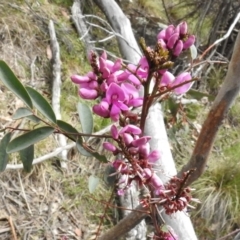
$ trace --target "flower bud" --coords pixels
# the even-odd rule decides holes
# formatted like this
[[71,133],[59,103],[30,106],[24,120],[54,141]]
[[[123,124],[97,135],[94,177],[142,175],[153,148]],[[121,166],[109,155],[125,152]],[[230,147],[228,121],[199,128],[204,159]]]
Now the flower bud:
[[179,56],[183,49],[183,44],[182,40],[178,40],[175,47],[174,46],[173,55],[175,56]]
[[182,22],[179,24],[180,30],[180,34],[184,35],[187,34],[188,28],[187,24],[184,20],[184,22]]
[[183,43],[183,48],[184,50],[187,49],[193,45],[195,41],[195,36],[194,35],[190,35],[187,40]]
[[109,151],[114,152],[117,150],[116,146],[115,146],[112,144],[108,142],[104,142],[103,144],[103,148]]
[[72,75],[71,78],[72,82],[76,83],[77,84],[86,83],[90,81],[89,77],[87,76]]
[[173,47],[174,47],[176,43],[179,38],[179,33],[175,33],[168,39],[167,46],[169,49],[173,49]]
[[106,118],[107,116],[108,118],[110,114],[109,109],[109,104],[105,101],[102,100],[99,104],[93,106],[93,108],[92,108],[94,113],[100,116]]
[[96,99],[98,96],[98,92],[94,89],[83,88],[79,89],[79,95],[84,99]]
[[[183,83],[192,79],[192,78],[189,72],[184,72],[182,73],[176,77],[174,83],[171,85],[174,86],[179,85]],[[191,82],[187,83],[174,89],[173,91],[177,94],[183,94],[187,92],[191,87],[193,83],[194,82]]]
[[116,139],[114,140],[118,139],[119,135],[118,134],[118,130],[116,126],[114,125],[113,124],[111,128],[110,132],[111,130],[111,134],[113,138],[114,139]]
[[123,133],[122,136],[124,142],[126,146],[128,146],[132,143],[133,139],[133,137],[128,133]]

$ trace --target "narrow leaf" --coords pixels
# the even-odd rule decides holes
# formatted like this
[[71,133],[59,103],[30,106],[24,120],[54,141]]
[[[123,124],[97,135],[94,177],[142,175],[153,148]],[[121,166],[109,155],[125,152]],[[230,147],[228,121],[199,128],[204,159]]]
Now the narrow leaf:
[[22,136],[17,137],[10,142],[7,147],[7,153],[10,153],[19,151],[28,147],[46,138],[54,132],[54,128],[46,126],[45,127],[41,127],[33,130],[21,135]]
[[92,155],[101,162],[105,163],[109,162],[108,161],[105,155],[102,155],[97,152],[91,152]]
[[100,161],[100,162],[107,163],[108,161],[105,155],[102,155],[95,151],[95,150],[88,148],[84,148],[83,145],[82,141],[77,140],[79,141],[76,142],[76,146],[79,152],[83,155],[89,157],[94,157]]
[[[91,134],[93,130],[93,120],[92,113],[88,105],[87,105],[83,103],[79,102],[77,105],[77,109],[79,116],[80,121],[83,133],[87,134]],[[85,137],[85,139],[88,139],[88,137]]]
[[29,120],[34,122],[35,123],[39,123],[41,120],[37,117],[33,115],[32,115],[25,117]]
[[195,99],[200,100],[204,97],[208,97],[209,101],[214,101],[215,97],[212,95],[205,93],[192,89],[191,89],[186,93],[190,95]]
[[4,171],[8,162],[9,156],[6,151],[7,146],[11,138],[11,133],[7,133],[2,139],[0,143],[0,172]]
[[192,60],[196,59],[197,55],[197,49],[195,45],[192,45],[190,48],[190,52]]
[[76,146],[78,151],[84,156],[88,157],[92,157],[93,156],[89,151],[85,150],[85,149],[82,145],[82,140],[80,137],[76,142]]
[[14,113],[12,117],[14,120],[29,116],[31,116],[33,113],[27,108],[21,107],[23,108],[18,108],[15,113]]
[[69,124],[61,120],[57,120],[57,124],[58,126],[63,132],[68,133],[75,133],[73,134],[68,134],[69,138],[76,141],[79,136],[77,136],[77,133],[79,133],[76,129]]
[[34,89],[30,87],[26,87],[27,90],[33,102],[33,105],[49,120],[54,123],[56,123],[56,117],[54,112],[52,108],[48,102],[39,92]]
[[20,151],[20,158],[23,164],[24,168],[24,169],[26,172],[30,172],[32,168],[32,164],[34,157],[34,145],[30,145],[30,146]]
[[88,180],[88,184],[89,192],[92,194],[96,189],[99,183],[99,178],[95,177],[96,176],[91,175]]
[[16,95],[30,108],[32,108],[33,107],[31,99],[28,94],[28,93],[22,84],[15,75],[9,67],[4,61],[0,60],[0,79],[5,85],[8,88]]

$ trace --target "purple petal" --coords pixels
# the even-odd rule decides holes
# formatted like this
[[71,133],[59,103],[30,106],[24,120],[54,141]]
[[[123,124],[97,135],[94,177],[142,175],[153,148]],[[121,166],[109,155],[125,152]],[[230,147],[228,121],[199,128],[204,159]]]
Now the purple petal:
[[151,152],[148,157],[148,162],[151,163],[151,164],[156,162],[160,157],[160,152],[157,150],[155,150]]
[[167,49],[167,47],[166,43],[163,39],[159,39],[158,42],[161,46],[163,49]]
[[128,106],[121,102],[116,102],[113,104],[123,111],[128,111],[129,110]]
[[119,86],[115,83],[111,83],[106,93],[106,97],[108,102],[111,103],[112,103],[118,100],[120,101],[124,101],[125,100],[125,96],[124,92],[121,88],[120,86]]
[[106,79],[107,78],[108,78],[110,74],[110,70],[106,67],[104,67],[100,69],[102,73],[102,77]]
[[98,93],[97,91],[93,89],[82,88],[80,89],[79,90],[79,95],[84,99],[96,99],[98,97]]
[[127,125],[120,130],[119,133],[120,134],[125,132],[130,133],[136,135],[138,135],[142,133],[141,129],[138,127],[134,125],[129,124]]
[[166,29],[161,30],[158,34],[157,37],[158,40],[161,39],[165,40],[166,38]]
[[106,51],[103,51],[103,54],[102,52],[101,59],[102,57],[105,61],[107,59],[107,55]]
[[163,183],[161,179],[154,173],[153,172],[151,179],[151,184],[152,184],[154,188],[163,188]]
[[165,37],[167,41],[168,41],[170,37],[171,37],[174,32],[175,28],[173,25],[169,25],[166,29],[166,33]]
[[193,45],[195,41],[195,36],[194,35],[190,35],[187,40],[183,43],[183,49],[187,49]]
[[118,71],[116,77],[117,75],[117,80],[121,82],[128,79],[128,78],[131,74],[131,73],[127,71],[123,71],[122,70]]
[[100,57],[99,58],[99,67],[101,72],[103,72],[103,69],[107,67],[106,64],[106,60],[104,58]]
[[141,85],[141,83],[139,79],[135,76],[134,75],[130,75],[128,78],[128,80],[132,82],[133,84],[137,85]]
[[98,115],[105,118],[108,117],[109,117],[109,104],[105,101],[102,100],[99,104],[93,106],[93,112]]
[[150,144],[148,143],[145,144],[139,147],[139,152],[143,158],[145,158],[149,155],[150,151]]
[[132,146],[137,147],[139,147],[147,143],[151,138],[152,137],[145,136],[143,137],[142,137],[133,141],[132,142]]
[[116,126],[114,125],[113,124],[111,128],[110,132],[111,130],[111,134],[113,138],[114,139],[116,139],[114,140],[118,139],[119,135],[118,134],[118,130]]
[[117,150],[116,146],[115,146],[112,144],[108,142],[104,142],[103,144],[103,148],[109,151],[114,152]]
[[114,63],[114,65],[112,67],[112,72],[115,72],[120,70],[122,66],[122,60],[121,59],[117,59]]
[[173,82],[175,78],[173,74],[167,71],[162,75],[162,76],[160,84],[160,86],[167,86]]
[[137,91],[136,87],[129,83],[124,83],[120,85],[122,86],[121,87],[127,96],[127,97],[130,101],[130,99],[138,98],[139,96],[138,89]]
[[178,40],[175,47],[174,46],[173,55],[175,56],[179,56],[183,49],[183,44],[182,40]]
[[97,78],[96,74],[92,72],[88,72],[87,75],[90,79],[91,80],[97,80]]
[[127,147],[128,146],[129,146],[133,140],[133,137],[128,133],[123,133],[122,136],[123,140]]
[[167,43],[167,47],[170,49],[174,49],[173,48],[179,38],[179,33],[174,33],[169,39]]
[[96,81],[90,81],[88,84],[89,88],[91,89],[95,89],[95,91],[98,87],[98,82]]
[[87,76],[72,75],[71,78],[72,82],[76,83],[77,84],[86,83],[90,81],[89,77]]
[[139,62],[140,67],[144,69],[144,70],[148,70],[149,69],[149,65],[147,61],[147,58],[146,57],[142,57]]
[[142,174],[144,178],[148,179],[152,177],[153,173],[149,168],[145,168],[144,167],[143,172]]
[[[176,86],[187,81],[192,79],[191,74],[187,72],[184,72],[182,73],[176,77],[176,78],[173,84],[172,85],[172,86]],[[194,82],[190,82],[188,83],[183,85],[179,87],[174,89],[174,92],[177,94],[183,94],[187,92],[191,87],[193,83]]]
[[128,102],[128,106],[139,107],[143,105],[143,98],[135,98],[137,99],[132,99]]
[[187,33],[188,29],[187,23],[184,21],[185,22],[181,22],[179,25],[180,29],[180,34],[185,35]]
[[114,104],[113,104],[110,111],[110,119],[111,117],[112,121],[116,121],[115,122],[119,120],[119,116],[121,111],[120,112],[120,108],[119,108]]

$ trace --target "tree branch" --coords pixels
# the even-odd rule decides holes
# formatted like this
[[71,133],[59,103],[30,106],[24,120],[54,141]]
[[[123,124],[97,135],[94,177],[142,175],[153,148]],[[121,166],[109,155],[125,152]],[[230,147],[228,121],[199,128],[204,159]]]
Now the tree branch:
[[232,57],[229,66],[228,71],[222,86],[215,100],[207,118],[204,123],[196,144],[192,155],[189,161],[182,169],[178,174],[178,177],[181,178],[184,172],[193,169],[197,169],[190,176],[187,181],[186,185],[190,185],[191,183],[199,178],[205,170],[208,158],[210,152],[217,133],[219,128],[222,124],[222,122],[233,102],[239,92],[240,86],[240,33],[239,31],[235,44]]

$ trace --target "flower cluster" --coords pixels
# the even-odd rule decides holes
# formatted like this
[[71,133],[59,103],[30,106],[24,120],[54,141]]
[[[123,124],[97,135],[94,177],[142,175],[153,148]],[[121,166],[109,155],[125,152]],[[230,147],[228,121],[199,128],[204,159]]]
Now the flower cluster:
[[162,89],[172,89],[175,94],[184,94],[189,90],[192,84],[189,80],[191,80],[191,75],[187,72],[182,73],[176,77],[170,72],[166,70],[173,65],[171,63],[172,55],[177,56],[183,51],[187,49],[193,44],[195,40],[194,36],[187,33],[187,24],[184,22],[175,27],[171,25],[166,29],[162,30],[158,35],[158,40],[155,51],[148,46],[144,51],[146,56],[141,58],[137,66],[130,64],[123,69],[122,68],[122,60],[119,59],[114,62],[107,59],[107,55],[104,51],[101,56],[97,57],[95,53],[91,52],[89,59],[93,70],[83,76],[75,75],[71,76],[72,81],[79,85],[79,95],[85,99],[100,99],[100,103],[93,106],[93,112],[98,115],[105,118],[111,118],[112,121],[118,121],[121,115],[123,115],[127,113],[131,107],[138,107],[142,105],[143,101],[138,92],[139,86],[144,84],[153,68],[155,69],[157,74],[152,74],[151,77],[157,79],[159,84],[159,92]]
[[189,48],[194,44],[195,40],[195,36],[193,35],[189,35],[188,32],[188,27],[186,21],[181,23],[175,27],[172,25],[169,26],[165,29],[160,32],[157,36],[158,41],[164,49],[168,49],[172,52],[173,56],[178,56],[182,53],[181,52]]
[[[115,143],[104,142],[103,147],[107,150],[112,152],[117,158],[112,164],[116,171],[120,176],[118,183],[118,194],[121,195],[131,184],[133,180],[140,186],[145,185],[150,189],[151,193],[150,199],[143,199],[142,202],[146,206],[150,204],[161,204],[165,209],[167,214],[171,214],[177,211],[183,210],[188,204],[191,199],[189,188],[183,188],[184,180],[173,177],[165,186],[154,170],[155,162],[160,159],[160,152],[155,150],[151,151],[149,142],[150,136],[143,136],[143,130],[149,107],[156,98],[168,92],[173,92],[180,95],[185,93],[192,87],[192,78],[190,72],[184,72],[175,77],[169,70],[173,65],[175,59],[184,51],[188,49],[194,44],[195,36],[188,34],[188,28],[185,21],[175,27],[172,25],[161,31],[157,36],[157,42],[154,49],[147,47],[142,39],[141,45],[144,55],[140,60],[138,65],[128,64],[127,66],[119,59],[114,62],[107,59],[107,55],[104,51],[99,58],[93,51],[89,57],[90,63],[92,67],[92,71],[83,76],[75,75],[71,77],[72,81],[79,85],[79,94],[82,98],[92,100],[98,99],[100,101],[93,106],[93,112],[98,115],[104,118],[109,118],[115,122],[119,120],[120,130],[114,124],[111,128],[111,136]],[[143,105],[142,110],[141,119],[139,114],[131,112],[132,107],[139,107]],[[167,232],[163,232],[163,239],[177,239]],[[140,97],[138,89],[142,86],[144,90],[144,98]],[[141,129],[138,127],[140,122]],[[152,82],[154,86],[151,87]]]
[[114,62],[107,59],[107,55],[104,51],[97,61],[97,57],[95,53],[91,53],[90,60],[92,67],[93,71],[84,76],[74,75],[70,77],[74,83],[79,84],[79,94],[82,98],[87,99],[95,99],[99,97],[101,98],[100,103],[93,106],[93,112],[98,115],[105,118],[110,118],[114,121],[118,121],[121,113],[128,112],[130,107],[136,107],[141,106],[143,102],[143,98],[140,98],[138,90],[135,84],[131,82],[128,78],[131,74],[129,72],[121,70],[122,66],[121,67],[122,61],[119,59]]
[[123,194],[125,189],[129,187],[132,181],[134,180],[140,185],[147,182],[150,177],[146,176],[145,172],[146,172],[148,168],[149,172],[151,167],[160,157],[159,151],[150,151],[150,147],[149,143],[150,137],[148,136],[140,136],[142,132],[140,128],[134,125],[129,124],[124,127],[118,131],[117,127],[114,124],[111,128],[111,133],[113,138],[117,144],[116,146],[109,142],[104,142],[103,147],[107,150],[112,152],[119,157],[113,162],[113,166],[116,170],[117,173],[121,173],[123,175],[119,181],[119,189],[118,193]]

